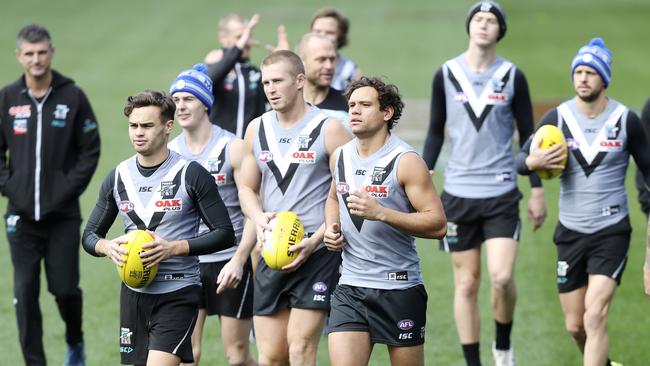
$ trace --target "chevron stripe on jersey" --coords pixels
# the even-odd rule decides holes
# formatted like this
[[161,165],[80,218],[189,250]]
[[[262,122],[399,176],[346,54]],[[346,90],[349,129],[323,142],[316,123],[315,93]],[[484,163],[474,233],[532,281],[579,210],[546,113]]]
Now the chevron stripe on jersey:
[[620,105],[612,112],[594,140],[589,144],[575,117],[572,113],[567,105],[564,103],[557,108],[558,114],[558,123],[567,139],[570,150],[582,168],[587,177],[594,171],[603,160],[609,151],[618,151],[622,149],[622,146],[609,146],[614,141],[618,141],[617,138],[621,131],[621,120],[626,117],[626,106]]
[[217,185],[222,185],[226,184],[228,178],[225,172],[220,172],[225,165],[226,153],[226,147],[231,140],[232,140],[232,136],[224,136],[219,139],[214,147],[210,152],[204,166],[213,176]]
[[169,200],[173,200],[182,182],[182,178],[186,161],[182,160],[176,163],[167,173],[162,180],[166,185],[155,190],[149,194],[149,198],[146,202],[142,202],[141,197],[133,183],[126,160],[119,164],[117,168],[116,181],[116,185],[119,196],[122,201],[128,201],[133,205],[133,209],[128,211],[127,215],[139,229],[155,231],[167,211],[155,206],[159,202]]
[[[447,69],[448,77],[459,95],[463,95],[466,100],[463,104],[467,112],[477,131],[481,128],[485,119],[493,107],[495,103],[488,97],[495,93],[492,83],[487,83],[480,96],[477,96],[466,75],[456,61],[452,59],[444,63]],[[510,62],[504,61],[494,73],[492,79],[501,81],[501,89],[509,81],[510,75],[510,71],[513,66]]]
[[[379,187],[387,179],[394,168],[394,165],[399,155],[407,150],[402,146],[397,146],[387,155],[381,158],[374,166],[372,171],[366,170],[361,185],[357,186],[355,177],[358,175],[350,158],[350,149],[356,148],[355,144],[348,144],[339,150],[338,163],[337,161],[338,174],[337,191],[341,196],[342,202],[346,202],[351,192],[355,192],[358,190],[368,190],[368,187]],[[361,231],[363,224],[365,220],[361,217],[351,214],[349,207],[345,205],[348,213],[357,230]],[[376,194],[370,189],[369,194],[381,198],[382,192]]]
[[294,139],[285,154],[281,154],[272,124],[272,121],[268,119],[268,115],[264,115],[260,118],[259,135],[260,146],[262,150],[258,159],[265,162],[273,174],[280,189],[284,195],[300,163],[301,164],[312,164],[316,161],[315,153],[309,150],[321,133],[321,128],[325,122],[329,117],[322,113],[318,113],[300,132],[300,138]]

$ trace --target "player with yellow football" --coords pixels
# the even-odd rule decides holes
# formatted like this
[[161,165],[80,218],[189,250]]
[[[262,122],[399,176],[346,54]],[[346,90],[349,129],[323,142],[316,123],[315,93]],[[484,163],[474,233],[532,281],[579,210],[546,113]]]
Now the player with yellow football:
[[[234,244],[234,231],[227,211],[212,177],[200,164],[188,161],[167,147],[168,138],[173,128],[175,105],[171,97],[159,92],[147,90],[129,98],[123,114],[128,117],[129,138],[137,154],[117,165],[103,181],[96,206],[90,216],[83,234],[83,247],[89,253],[96,256],[108,256],[122,270],[131,271],[157,268],[157,273],[146,287],[139,281],[131,282],[127,276],[120,294],[120,351],[122,364],[171,366],[194,361],[190,336],[195,325],[199,305],[201,286],[197,256],[228,248]],[[118,214],[123,222],[127,234],[111,240],[104,238]],[[199,235],[199,221],[203,222],[210,230]],[[134,231],[139,238],[131,239]]]

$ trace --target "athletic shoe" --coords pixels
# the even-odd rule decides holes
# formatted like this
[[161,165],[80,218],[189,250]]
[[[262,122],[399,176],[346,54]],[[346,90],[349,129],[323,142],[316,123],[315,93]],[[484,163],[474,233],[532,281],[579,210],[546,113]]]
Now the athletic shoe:
[[623,364],[618,362],[610,361],[610,366],[623,366]]
[[496,344],[497,343],[493,342],[492,347],[492,352],[495,363],[495,366],[515,366],[515,362],[514,351],[512,344],[509,350],[500,350],[496,349]]
[[75,345],[68,345],[66,360],[63,366],[85,366],[85,358],[84,345],[83,341]]

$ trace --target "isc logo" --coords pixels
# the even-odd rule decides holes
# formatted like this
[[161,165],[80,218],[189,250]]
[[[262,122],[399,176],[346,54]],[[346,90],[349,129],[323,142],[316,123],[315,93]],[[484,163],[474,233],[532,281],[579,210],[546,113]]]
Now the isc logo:
[[152,192],[153,188],[154,187],[146,186],[141,186],[138,191],[141,192]]
[[407,333],[400,333],[398,337],[399,340],[404,340],[413,339],[413,333],[411,332]]
[[313,301],[324,302],[325,300],[325,295],[316,294],[315,296],[314,294]]

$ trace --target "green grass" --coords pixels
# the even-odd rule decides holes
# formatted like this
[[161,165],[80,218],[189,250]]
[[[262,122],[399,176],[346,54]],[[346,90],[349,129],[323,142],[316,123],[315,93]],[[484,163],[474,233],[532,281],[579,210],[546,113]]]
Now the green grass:
[[[96,176],[81,201],[85,216],[93,207],[100,182],[111,167],[131,154],[121,110],[126,97],[145,88],[166,89],[177,73],[202,59],[209,49],[216,47],[216,19],[231,10],[247,15],[259,12],[263,18],[254,35],[264,44],[275,42],[275,26],[285,23],[293,43],[307,30],[312,13],[323,3],[316,1],[206,1],[167,2],[150,0],[90,2],[67,0],[46,2],[25,0],[6,2],[0,15],[0,75],[0,85],[14,81],[21,71],[13,55],[15,35],[20,27],[32,21],[46,24],[53,36],[57,51],[54,62],[55,68],[75,79],[89,95],[99,121],[102,137],[102,155]],[[607,94],[637,110],[649,95],[645,81],[650,79],[650,48],[645,46],[650,3],[643,0],[600,1],[512,0],[502,2],[508,17],[508,33],[499,46],[499,53],[513,61],[526,72],[534,100],[555,100],[572,96],[568,68],[576,50],[594,36],[603,36],[614,55],[612,83]],[[384,76],[398,85],[408,99],[428,99],[431,77],[442,62],[464,51],[467,41],[464,25],[465,15],[473,1],[338,1],[331,1],[352,19],[351,44],[342,52],[357,62],[365,73]],[[546,185],[549,208],[547,223],[535,234],[525,222],[517,268],[519,299],[513,336],[520,365],[579,365],[580,358],[564,328],[554,283],[555,255],[551,239],[556,219],[557,181]],[[641,267],[645,237],[645,223],[635,203],[636,195],[630,185],[631,216],[634,229],[630,263],[611,310],[610,327],[612,356],[628,365],[644,365],[650,357],[647,341],[649,325],[647,298],[642,294]],[[82,287],[85,293],[84,320],[89,365],[118,364],[118,277],[109,261],[81,254]],[[429,299],[426,352],[428,365],[463,365],[453,320],[451,269],[448,256],[438,251],[436,241],[418,241]],[[12,270],[5,236],[0,234],[0,324],[0,365],[21,365],[12,301]],[[45,320],[45,346],[51,364],[62,364],[64,355],[63,326],[43,278],[41,304]],[[482,322],[482,351],[484,362],[490,359],[489,347],[494,333],[490,311],[488,282],[484,273],[480,297]],[[205,365],[226,364],[218,339],[217,320],[208,319],[203,358]],[[387,353],[382,345],[373,352],[372,365],[387,365]],[[324,339],[319,350],[320,365],[328,364],[326,343]],[[257,49],[253,58],[257,62],[265,53]],[[521,191],[528,192],[528,184],[522,178]],[[424,121],[412,123],[423,129]],[[520,208],[525,214],[525,199]],[[112,234],[121,229],[116,225]]]

